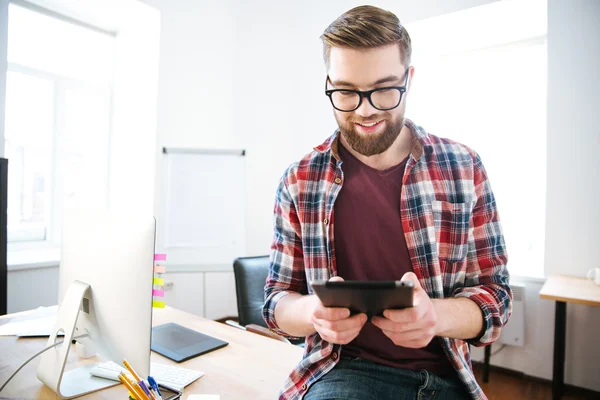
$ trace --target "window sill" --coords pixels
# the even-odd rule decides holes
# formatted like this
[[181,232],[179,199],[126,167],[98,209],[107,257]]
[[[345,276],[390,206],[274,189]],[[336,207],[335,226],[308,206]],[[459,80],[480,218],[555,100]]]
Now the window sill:
[[45,248],[43,249],[15,250],[7,252],[7,272],[31,269],[58,267],[60,263],[60,248]]

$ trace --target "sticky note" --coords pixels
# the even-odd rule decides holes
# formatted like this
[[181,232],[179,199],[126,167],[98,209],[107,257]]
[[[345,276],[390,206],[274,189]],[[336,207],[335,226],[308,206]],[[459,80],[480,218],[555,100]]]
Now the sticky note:
[[164,297],[164,290],[153,289],[152,294],[153,296],[160,297]]
[[158,285],[163,286],[164,284],[164,278],[155,278],[157,277],[153,278],[153,283],[154,285]]
[[154,256],[154,260],[157,261],[166,261],[166,254],[155,254]]
[[165,273],[166,271],[166,267],[164,266],[154,266],[154,272],[157,273]]
[[154,307],[152,308],[164,308],[165,306],[165,302],[163,301],[153,300],[152,306]]

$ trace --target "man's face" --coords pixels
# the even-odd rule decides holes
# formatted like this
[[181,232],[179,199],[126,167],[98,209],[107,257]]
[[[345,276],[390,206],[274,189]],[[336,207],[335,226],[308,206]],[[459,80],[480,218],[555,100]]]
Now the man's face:
[[[330,60],[328,73],[329,77],[328,89],[347,89],[364,91],[384,87],[404,85],[406,69],[400,58],[399,46],[395,44],[387,46],[364,50],[334,47],[330,50]],[[391,110],[383,111],[374,108],[365,96],[358,109],[350,112],[344,112],[334,109],[334,114],[342,135],[354,150],[366,156],[370,156],[382,153],[392,145],[400,133],[404,123],[404,117],[406,106],[406,92],[399,106]],[[412,69],[409,74],[409,83],[412,79]]]

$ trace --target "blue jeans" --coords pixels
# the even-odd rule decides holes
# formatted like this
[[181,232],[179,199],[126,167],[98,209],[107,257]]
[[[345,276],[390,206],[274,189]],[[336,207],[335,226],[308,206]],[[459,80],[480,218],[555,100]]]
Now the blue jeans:
[[358,358],[341,358],[337,365],[329,372],[311,386],[303,399],[308,400],[345,399],[368,400],[384,400],[388,399],[401,400],[467,400],[471,399],[464,385],[457,377],[453,377],[445,379],[424,370],[415,371],[389,367]]

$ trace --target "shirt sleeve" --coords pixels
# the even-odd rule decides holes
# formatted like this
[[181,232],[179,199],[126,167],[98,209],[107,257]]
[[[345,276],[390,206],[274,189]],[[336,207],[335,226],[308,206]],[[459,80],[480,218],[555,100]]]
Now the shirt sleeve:
[[484,328],[480,336],[466,341],[477,347],[489,345],[496,341],[500,334],[502,328],[508,320],[512,311],[512,292],[509,286],[509,274],[507,268],[507,253],[503,234],[493,193],[480,157],[476,154],[474,169],[474,182],[476,201],[473,210],[472,220],[473,228],[469,234],[466,277],[464,287],[456,290],[453,295],[457,297],[463,297],[471,299],[481,308],[484,322]]
[[274,234],[270,257],[270,267],[265,286],[265,302],[263,306],[263,317],[269,328],[280,335],[290,338],[297,338],[282,331],[275,320],[275,309],[279,300],[292,292],[304,294],[308,293],[305,273],[300,223],[294,200],[294,194],[297,190],[297,185],[293,176],[293,168],[289,168],[280,181],[277,190],[273,216]]

